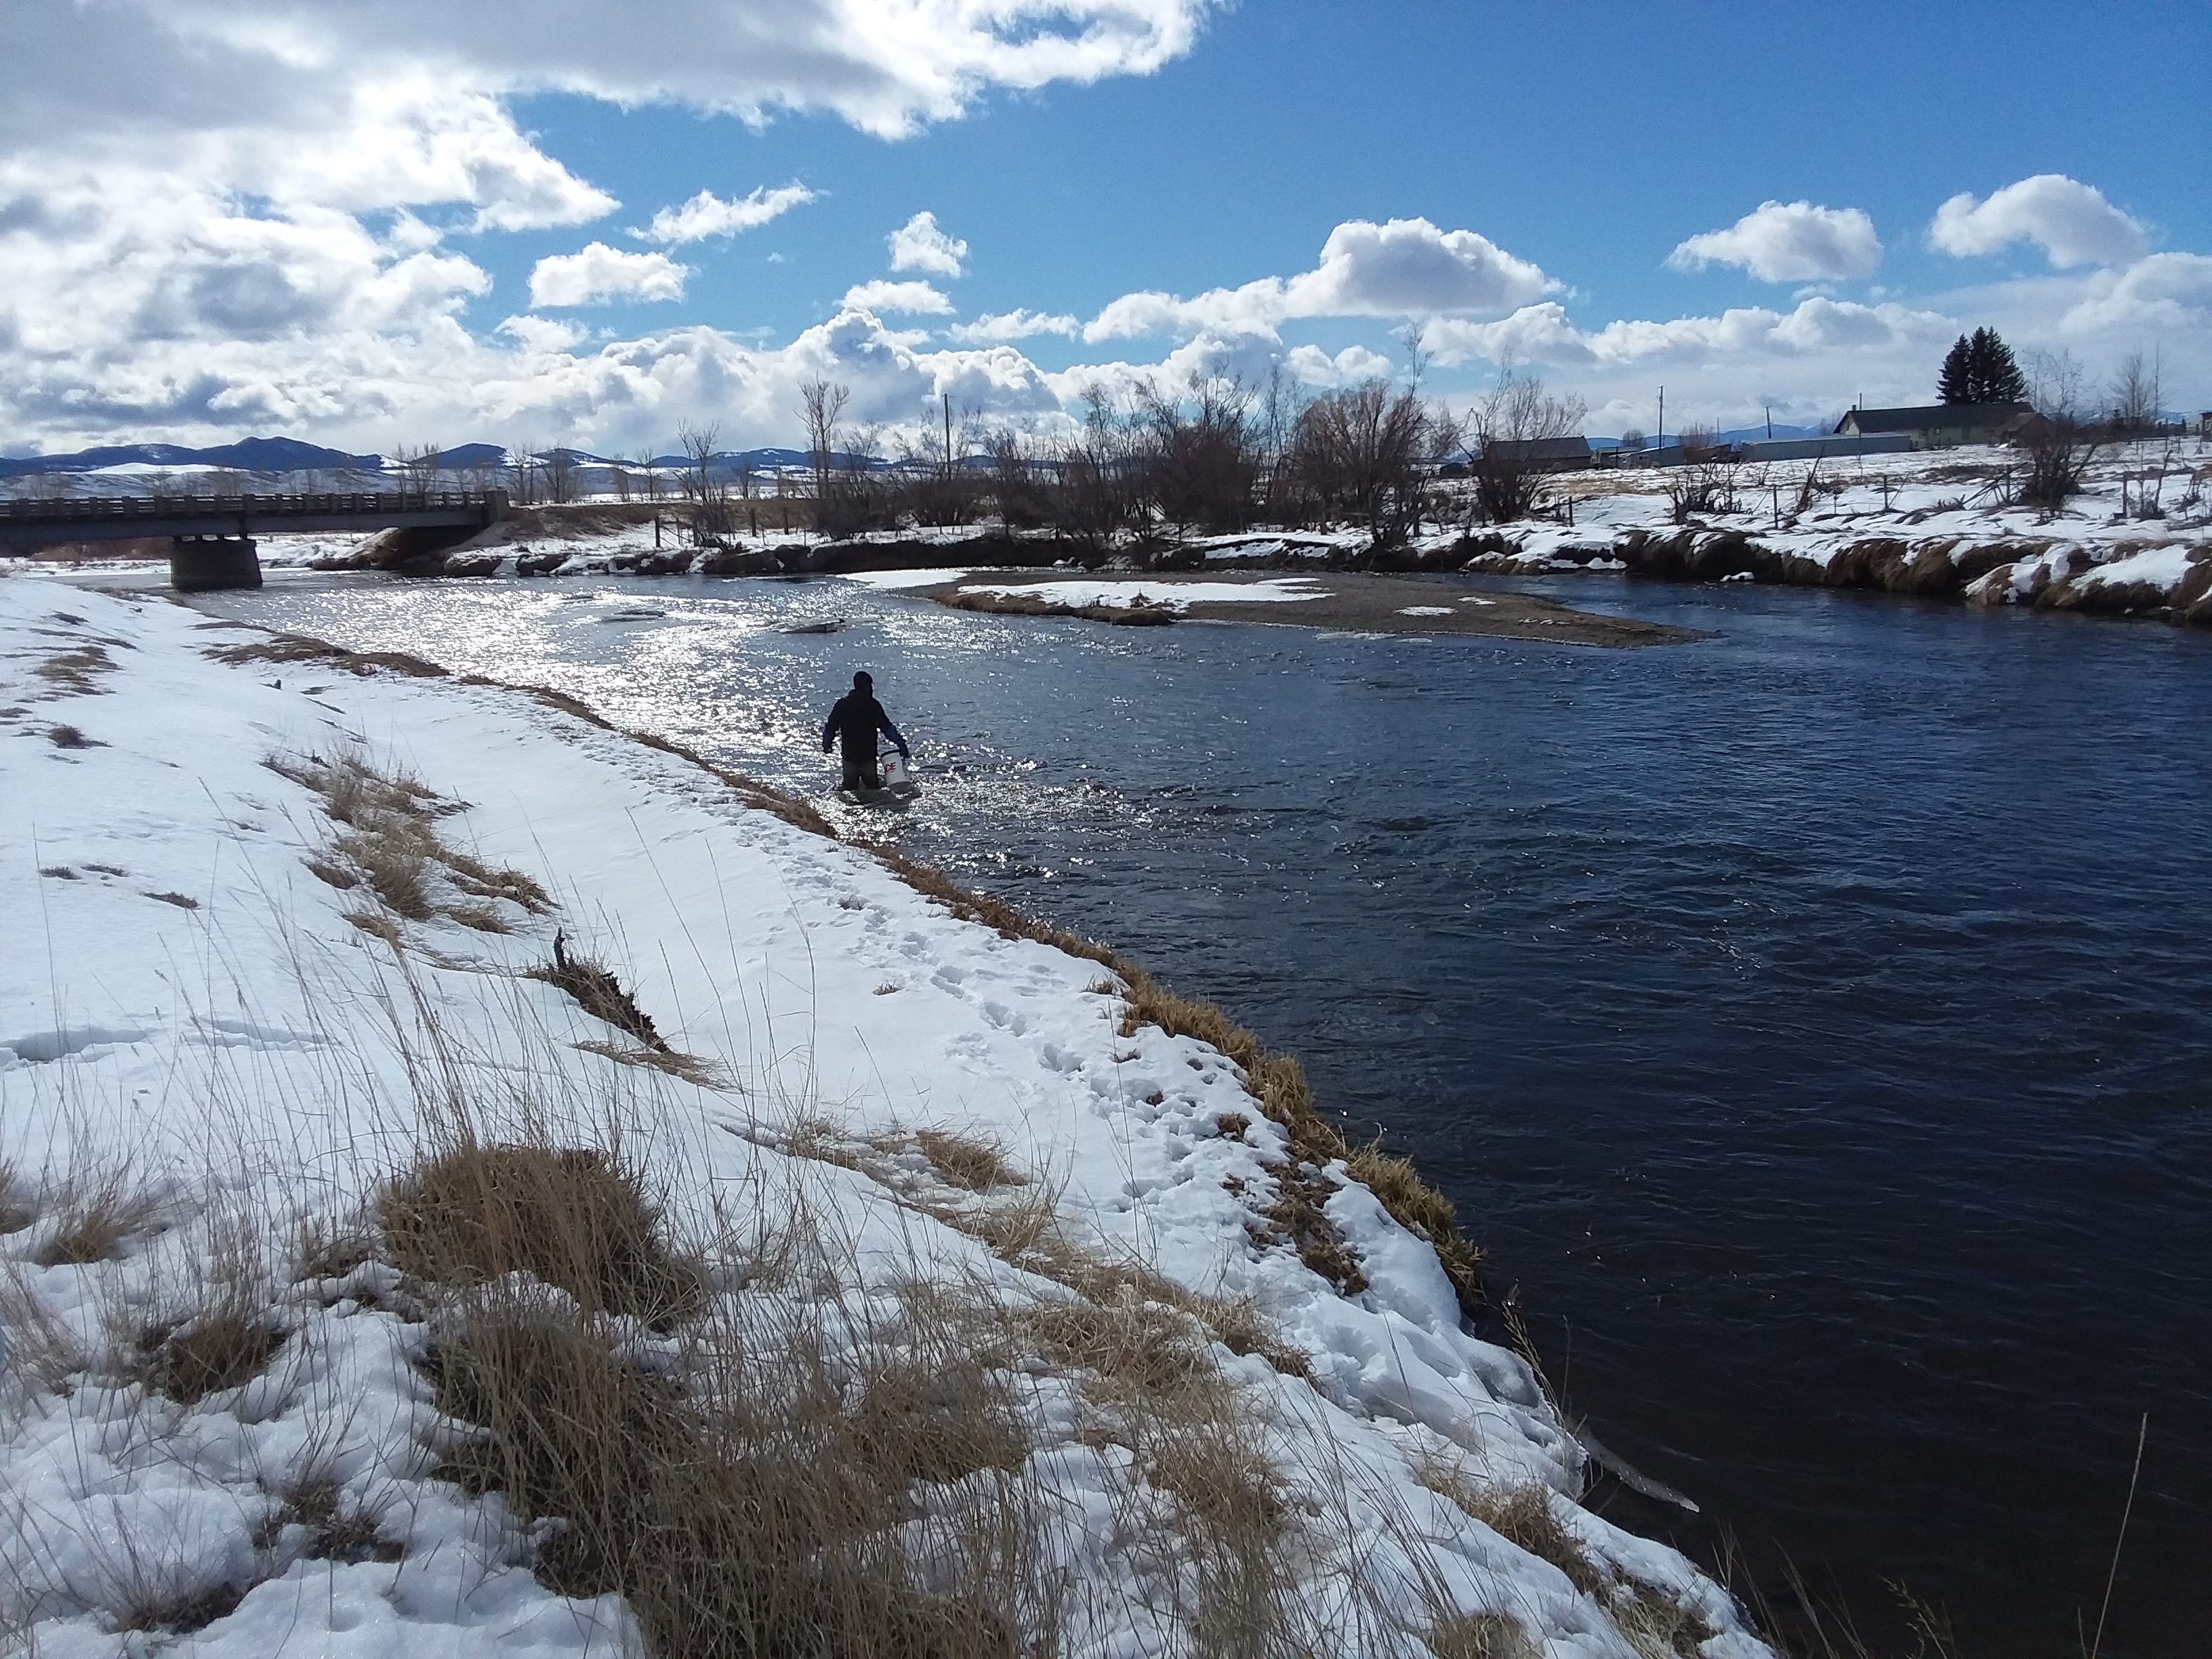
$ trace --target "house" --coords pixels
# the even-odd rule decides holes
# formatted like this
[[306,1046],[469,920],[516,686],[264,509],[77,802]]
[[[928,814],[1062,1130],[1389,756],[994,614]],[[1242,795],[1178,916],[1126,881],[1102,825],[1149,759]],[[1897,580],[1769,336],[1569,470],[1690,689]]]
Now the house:
[[1592,464],[1592,453],[1586,437],[1578,436],[1521,441],[1498,440],[1483,446],[1481,459],[1518,471],[1552,472],[1589,469]]
[[1845,414],[1834,430],[1840,435],[1903,435],[1914,449],[1942,448],[1967,444],[1988,444],[1999,441],[2008,426],[2033,412],[2025,402],[1984,404],[1960,404],[1881,409],[1853,409]]

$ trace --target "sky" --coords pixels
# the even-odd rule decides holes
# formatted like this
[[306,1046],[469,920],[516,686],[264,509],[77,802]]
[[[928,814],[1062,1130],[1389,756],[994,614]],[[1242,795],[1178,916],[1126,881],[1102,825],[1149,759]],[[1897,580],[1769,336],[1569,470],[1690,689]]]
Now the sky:
[[1049,430],[1084,416],[1093,397],[1280,371],[1309,395],[1423,366],[1421,391],[1461,410],[1513,369],[1584,400],[1596,434],[1681,425],[1829,424],[1848,406],[1929,401],[1942,356],[1960,332],[1990,325],[2034,365],[2071,361],[2094,391],[2135,350],[2160,364],[2169,410],[2212,405],[2212,2],[1605,7],[1405,0],[676,0],[617,7],[586,0],[5,0],[0,6],[0,453],[52,453],[95,443],[289,435],[363,452],[489,440],[636,455],[711,426],[725,447],[799,442],[799,387],[817,377],[849,387],[848,418],[896,441],[951,403],[959,419]]

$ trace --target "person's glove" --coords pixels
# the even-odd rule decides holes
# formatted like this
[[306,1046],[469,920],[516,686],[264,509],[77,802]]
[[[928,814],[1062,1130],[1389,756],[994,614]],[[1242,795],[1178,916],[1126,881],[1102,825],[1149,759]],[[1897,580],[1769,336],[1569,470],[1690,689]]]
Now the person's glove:
[[910,751],[907,745],[902,744],[897,746],[897,752],[902,759],[910,761],[911,757]]
[[830,753],[834,745],[834,740],[825,740],[823,745],[822,751],[825,754]]

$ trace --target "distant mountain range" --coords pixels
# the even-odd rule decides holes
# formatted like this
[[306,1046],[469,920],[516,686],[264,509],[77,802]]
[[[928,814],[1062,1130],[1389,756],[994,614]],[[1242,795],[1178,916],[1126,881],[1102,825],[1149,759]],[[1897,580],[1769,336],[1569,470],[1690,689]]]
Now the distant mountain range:
[[385,463],[380,455],[357,456],[294,440],[281,438],[248,438],[231,444],[198,449],[173,445],[150,444],[101,447],[68,454],[9,459],[0,456],[0,477],[88,472],[131,465],[168,468],[204,465],[258,472],[278,472],[303,470],[381,470]]
[[[106,446],[64,454],[0,459],[0,479],[54,475],[96,473],[126,467],[168,469],[209,466],[262,475],[305,471],[384,473],[395,470],[396,464],[378,454],[356,455],[283,437],[248,439],[204,449],[164,444]],[[810,453],[792,448],[764,447],[741,452],[716,452],[709,464],[716,472],[804,471],[812,465]],[[506,466],[508,451],[501,445],[477,442],[441,450],[439,459],[441,471],[470,472]],[[1770,433],[1765,423],[1718,433],[1723,442],[1826,435],[1829,427],[1775,424]],[[558,455],[578,467],[630,466],[637,464],[570,448],[541,452],[541,459]],[[650,464],[656,469],[681,470],[692,465],[684,455],[659,455]],[[833,461],[839,467],[883,466],[890,463],[839,454]],[[1617,448],[1618,438],[1592,437],[1593,449]],[[968,457],[963,465],[975,465],[978,458]]]
[[[166,444],[106,446],[62,454],[0,459],[0,479],[54,475],[96,473],[120,468],[178,469],[207,467],[261,474],[313,471],[385,472],[397,470],[397,463],[380,454],[356,455],[287,438],[250,438],[227,445],[199,448]],[[742,452],[717,452],[709,460],[715,471],[803,470],[812,465],[810,453],[790,448],[764,447]],[[477,442],[442,449],[439,455],[440,471],[468,472],[507,466],[509,452],[501,445]],[[540,460],[559,456],[575,466],[634,466],[636,463],[570,448],[539,452]],[[680,470],[692,465],[684,455],[659,455],[650,463],[656,469]],[[839,466],[886,465],[879,460],[865,462],[841,453],[834,459]]]

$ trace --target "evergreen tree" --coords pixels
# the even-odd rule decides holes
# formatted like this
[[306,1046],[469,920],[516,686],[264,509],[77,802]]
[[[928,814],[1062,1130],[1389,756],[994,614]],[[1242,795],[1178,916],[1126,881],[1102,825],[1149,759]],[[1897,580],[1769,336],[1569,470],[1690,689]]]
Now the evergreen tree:
[[2027,401],[2026,380],[2010,349],[1994,331],[1984,325],[1970,336],[1960,336],[1947,355],[1939,374],[1939,400],[1945,404],[1988,404]]
[[1967,401],[1984,404],[2027,401],[2027,383],[2010,349],[1994,331],[1985,326],[1978,329],[1969,343],[1968,386],[1972,395]]
[[1938,386],[1939,401],[1945,404],[1969,404],[1976,401],[1971,392],[1972,355],[1971,343],[1967,337],[1962,334],[1948,353],[1940,369]]

